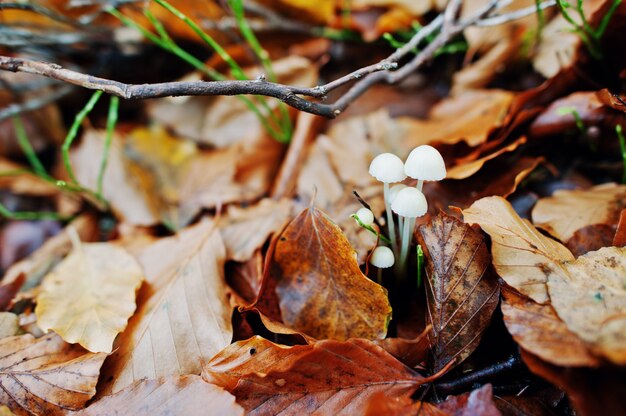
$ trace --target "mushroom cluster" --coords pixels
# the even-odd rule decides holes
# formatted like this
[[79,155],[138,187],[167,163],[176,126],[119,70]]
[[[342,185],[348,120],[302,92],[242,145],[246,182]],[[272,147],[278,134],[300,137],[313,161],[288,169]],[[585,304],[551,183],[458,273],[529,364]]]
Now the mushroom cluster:
[[[412,150],[404,163],[396,155],[389,153],[384,153],[375,157],[369,166],[369,173],[379,181],[383,182],[386,213],[386,222],[392,250],[382,250],[378,247],[370,258],[370,262],[377,267],[389,267],[395,263],[396,273],[401,276],[405,274],[410,245],[412,241],[416,218],[423,216],[427,211],[427,201],[422,191],[424,181],[438,181],[444,179],[446,175],[445,163],[441,155],[433,146],[423,145]],[[400,183],[408,177],[418,180],[415,188]],[[378,261],[380,252],[385,252],[385,262]],[[398,216],[398,229],[394,220],[394,213]],[[398,183],[391,187],[393,183]]]

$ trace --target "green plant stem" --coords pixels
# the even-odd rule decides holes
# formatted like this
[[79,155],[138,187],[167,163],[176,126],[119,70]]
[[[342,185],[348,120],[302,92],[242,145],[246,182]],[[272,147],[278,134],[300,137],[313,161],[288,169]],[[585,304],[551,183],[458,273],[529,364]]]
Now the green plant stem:
[[71,180],[74,184],[78,184],[78,181],[74,173],[72,168],[69,154],[69,150],[76,137],[79,128],[85,118],[93,109],[98,100],[101,96],[103,92],[101,91],[95,91],[87,103],[79,113],[75,117],[62,146],[62,156],[65,168]]
[[391,241],[387,238],[387,237],[382,234],[378,232],[372,227],[370,225],[364,224],[356,214],[351,214],[351,218],[355,219],[355,220],[359,226],[367,230],[373,234],[378,238],[389,245]]
[[621,125],[617,125],[615,129],[617,134],[620,146],[621,154],[623,162],[623,168],[622,183],[626,185],[626,138],[624,137],[623,130]]
[[0,203],[0,216],[13,220],[61,220],[63,221],[69,219],[59,215],[58,213],[54,212],[33,212],[29,211],[13,212],[7,209],[4,205]]
[[20,117],[16,114],[12,119],[18,144],[19,144],[29,163],[33,169],[36,175],[46,179],[51,178],[35,152],[31,145]]
[[98,174],[96,195],[104,202],[104,198],[102,194],[103,188],[104,175],[107,167],[111,144],[116,124],[117,124],[119,108],[119,98],[115,96],[112,96],[110,101],[106,127],[106,133],[103,154]]
[[417,288],[419,289],[421,286],[423,278],[422,279],[423,274],[424,262],[424,253],[422,248],[420,244],[418,244],[416,249],[417,251]]

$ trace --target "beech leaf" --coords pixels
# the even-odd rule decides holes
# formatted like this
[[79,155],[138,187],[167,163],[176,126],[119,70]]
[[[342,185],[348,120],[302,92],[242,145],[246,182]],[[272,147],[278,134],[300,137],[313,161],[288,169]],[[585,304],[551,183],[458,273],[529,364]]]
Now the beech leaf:
[[37,339],[28,333],[27,335],[11,337],[0,340],[0,404],[5,404],[17,415],[65,415],[67,410],[79,410],[95,394],[100,368],[107,355],[102,353],[90,353],[79,347],[68,344],[55,334],[49,334]]
[[491,251],[493,258],[493,264],[497,272],[510,286],[539,303],[549,303],[549,298],[546,285],[548,271],[560,268],[563,261],[575,260],[572,253],[559,243],[543,235],[532,226],[529,221],[519,217],[510,204],[504,198],[493,196],[483,198],[475,202],[467,209],[463,210],[464,219],[468,223],[478,223],[483,230],[490,235],[492,243]]
[[122,248],[108,243],[79,243],[69,255],[49,274],[45,277],[37,298],[37,305],[35,310],[40,328],[44,331],[53,330],[69,343],[78,343],[88,350],[94,352],[111,352],[114,339],[126,326],[129,318],[136,309],[135,298],[136,291],[143,281],[143,273],[137,261]]
[[235,397],[221,388],[205,382],[197,375],[187,375],[180,377],[161,378],[157,380],[145,380],[136,382],[116,394],[104,398],[76,414],[76,416],[143,415],[160,416],[213,414],[222,416],[242,416],[244,412],[243,408],[235,403]]
[[286,228],[277,241],[270,266],[271,278],[276,279],[276,292],[283,321],[287,326],[319,339],[334,339],[343,340],[355,337],[371,339],[384,338],[391,315],[391,309],[387,295],[386,289],[367,278],[359,269],[354,251],[341,229],[320,210],[310,207],[299,214]]
[[589,225],[602,224],[614,225],[618,222],[621,210],[626,208],[626,185],[602,184],[586,190],[558,190],[550,197],[540,199],[533,209],[532,214],[533,223],[538,227],[544,229],[563,242],[567,242],[574,234],[578,230]]
[[558,316],[552,306],[539,304],[523,296],[516,294],[510,290],[503,290],[503,301],[501,307],[506,328],[520,346],[548,362],[565,367],[595,366],[599,363],[579,337],[569,330],[567,326]]
[[499,298],[499,285],[491,269],[491,259],[483,235],[457,219],[442,213],[433,219],[430,224],[420,226],[419,231],[427,260],[426,267],[427,274],[426,287],[428,313],[427,318],[432,327],[430,338],[434,371],[440,370],[452,360],[457,364],[467,358],[479,344],[483,332],[489,324]]
[[607,247],[580,257],[575,261],[565,263],[562,269],[552,270],[548,276],[548,287],[552,304],[559,316],[567,325],[569,329],[591,345],[593,349],[615,363],[621,365],[626,365],[626,247]]
[[117,349],[109,358],[103,371],[112,381],[104,387],[105,392],[116,392],[142,378],[157,378],[162,376],[192,374],[200,374],[202,362],[207,360],[229,343],[232,337],[231,314],[223,272],[225,251],[221,238],[212,221],[206,220],[171,237],[160,239],[143,250],[137,257],[146,274],[146,283],[139,293],[137,313],[129,320],[129,327],[117,340]]
[[204,368],[203,377],[210,382],[220,385],[236,396],[238,401],[249,414],[300,414],[345,415],[364,414],[371,396],[383,391],[388,399],[408,397],[427,380],[398,361],[371,341],[356,339],[346,341],[324,340],[310,345],[287,347],[272,343],[259,337],[255,337],[229,346],[213,358]]

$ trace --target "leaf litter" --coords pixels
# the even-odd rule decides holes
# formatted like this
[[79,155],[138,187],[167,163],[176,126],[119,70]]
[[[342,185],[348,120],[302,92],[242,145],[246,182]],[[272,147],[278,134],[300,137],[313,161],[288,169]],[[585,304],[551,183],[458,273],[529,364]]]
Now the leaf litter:
[[[564,414],[620,414],[620,368],[624,365],[625,265],[624,186],[608,183],[620,180],[622,166],[615,126],[623,122],[623,64],[617,51],[626,14],[620,4],[600,43],[605,53],[600,64],[561,14],[545,14],[546,26],[534,15],[502,26],[466,29],[466,61],[438,56],[426,71],[389,90],[373,89],[362,98],[374,101],[327,123],[288,111],[297,133],[289,147],[270,138],[258,117],[235,97],[179,97],[125,106],[106,153],[107,132],[96,110],[69,155],[80,186],[101,190],[110,212],[95,214],[87,196],[66,190],[70,180],[59,160],[46,156],[45,163],[62,183],[32,175],[13,144],[0,143],[0,169],[14,173],[0,176],[0,202],[11,211],[40,211],[44,203],[66,215],[81,214],[61,230],[30,255],[14,250],[0,286],[2,305],[0,403],[15,414],[108,414],[115,412],[178,414],[210,411],[221,414],[506,414],[512,405]],[[399,285],[393,271],[377,270],[367,263],[371,250],[383,240],[355,224],[350,215],[368,203],[376,220],[371,229],[387,234],[382,187],[368,175],[368,165],[375,155],[390,151],[404,159],[412,147],[433,144],[445,157],[449,179],[423,185],[430,209],[410,240],[422,246],[426,269],[419,275],[416,252],[411,253],[406,281]],[[443,6],[441,2],[355,1],[348,21],[329,0],[314,4],[284,0],[270,6],[306,27],[320,24],[350,30],[367,41],[387,32],[413,31],[416,19],[425,22]],[[336,62],[350,58],[348,43],[336,39],[315,43],[264,36],[279,83],[311,87],[346,73]],[[64,135],[58,111],[69,119],[72,111],[53,104],[22,118],[37,153],[58,146]],[[198,42],[189,27],[159,7],[149,7],[178,41]],[[249,78],[262,72],[248,50],[209,29],[246,67]],[[594,1],[584,5],[590,28],[598,26],[610,2]],[[191,16],[197,6],[209,20],[225,18],[217,3],[180,5]],[[541,394],[541,377],[565,391],[551,401]],[[202,75],[173,67],[166,79],[200,80]],[[498,374],[496,359],[509,354],[520,367]],[[410,94],[412,108],[385,100]],[[374,58],[380,45],[367,44],[368,52],[354,61]],[[462,13],[469,13],[486,1],[464,2]],[[228,68],[214,55],[205,62],[212,68]],[[585,187],[573,190],[567,179],[578,175]],[[124,117],[124,110],[141,108],[142,118]],[[76,229],[82,242],[72,247],[69,230]],[[282,110],[270,100],[267,109],[274,117]],[[108,167],[102,176],[100,163],[106,154]],[[614,77],[610,86],[598,72]],[[533,65],[546,79],[527,71]],[[15,231],[0,223],[6,236]]]

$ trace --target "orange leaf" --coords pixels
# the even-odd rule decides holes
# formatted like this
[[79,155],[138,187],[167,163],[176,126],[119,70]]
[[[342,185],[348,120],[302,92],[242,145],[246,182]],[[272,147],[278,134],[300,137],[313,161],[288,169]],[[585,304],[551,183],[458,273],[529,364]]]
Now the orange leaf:
[[371,396],[383,391],[388,399],[409,397],[413,391],[427,380],[399,362],[381,348],[366,340],[356,339],[341,342],[331,340],[319,341],[312,345],[284,347],[258,337],[230,345],[213,358],[204,369],[203,376],[206,380],[221,386],[235,395],[248,414],[297,414],[344,415],[363,414]]
[[[343,340],[355,337],[373,339],[385,337],[388,323],[391,317],[391,309],[386,291],[383,287],[368,279],[359,269],[354,251],[340,228],[318,209],[312,207],[305,210],[289,224],[278,239],[269,268],[271,278],[276,280],[276,291],[283,321],[288,326],[319,339],[327,338]],[[266,295],[273,295],[265,288]]]
[[0,340],[0,403],[5,404],[17,415],[65,415],[67,410],[78,410],[94,395],[100,368],[107,355],[102,353],[90,353],[80,347],[67,344],[56,334],[49,334],[37,339],[28,333],[27,335],[11,337]]
[[489,324],[499,298],[499,285],[492,273],[490,256],[483,235],[455,218],[441,213],[430,224],[420,226],[419,231],[427,260],[427,273],[426,288],[428,312],[427,318],[433,327],[430,343],[432,348],[434,371],[440,370],[453,360],[458,364],[470,355],[480,342],[481,334]]

